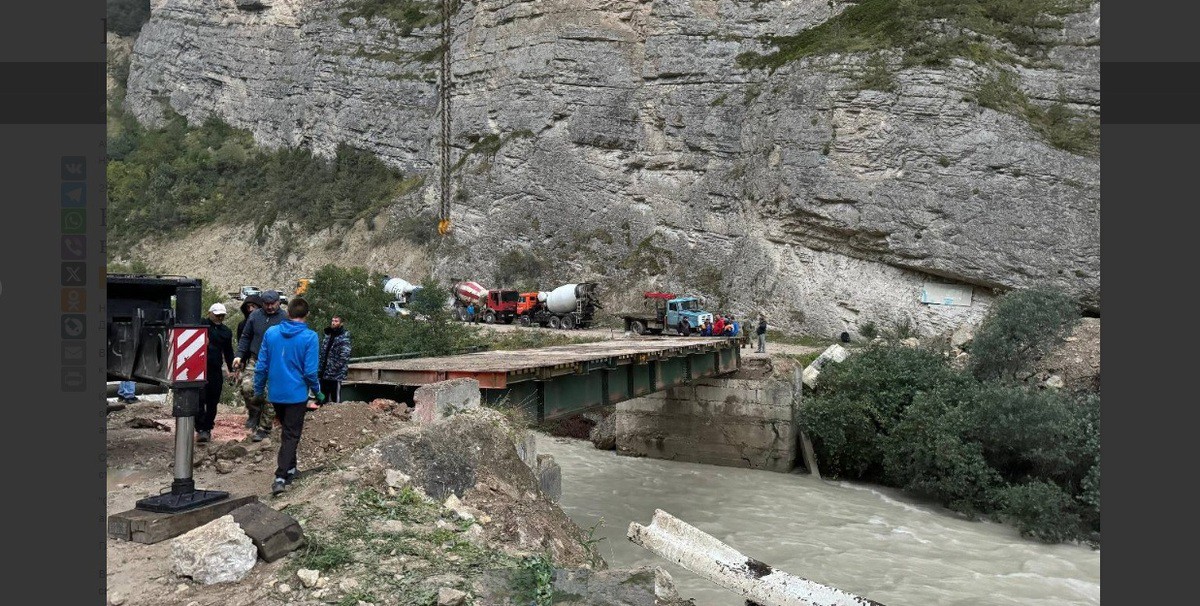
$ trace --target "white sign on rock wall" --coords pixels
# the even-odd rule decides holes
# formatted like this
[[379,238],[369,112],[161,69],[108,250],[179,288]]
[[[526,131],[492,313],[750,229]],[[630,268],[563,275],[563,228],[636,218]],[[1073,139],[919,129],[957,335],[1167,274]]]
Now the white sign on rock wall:
[[926,304],[963,306],[971,306],[972,302],[973,286],[967,285],[927,282],[922,286],[921,297],[921,302]]

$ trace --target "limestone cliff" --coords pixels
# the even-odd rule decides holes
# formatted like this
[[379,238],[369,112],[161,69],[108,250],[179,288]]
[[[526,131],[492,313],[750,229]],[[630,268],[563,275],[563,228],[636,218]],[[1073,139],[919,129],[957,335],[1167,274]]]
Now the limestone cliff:
[[[739,53],[770,51],[763,37],[791,35],[824,22],[853,4],[810,0],[473,0],[461,2],[452,18],[455,246],[428,253],[431,272],[490,280],[500,254],[518,247],[543,265],[542,284],[588,278],[609,279],[609,310],[631,303],[644,288],[698,291],[738,314],[764,312],[776,324],[827,334],[908,318],[925,334],[980,317],[996,290],[1052,282],[1099,311],[1099,159],[1055,148],[1026,118],[982,106],[976,92],[997,68],[960,57],[937,67],[904,64],[897,54],[824,54],[786,63],[774,70],[741,68]],[[144,122],[159,120],[164,102],[193,121],[216,114],[268,146],[306,146],[327,155],[341,142],[371,151],[398,168],[429,175],[425,188],[395,204],[395,217],[436,206],[438,22],[434,3],[405,2],[416,10],[408,22],[352,16],[343,0],[156,0],[134,47],[126,104]],[[1019,89],[1034,105],[1056,103],[1093,118],[1099,114],[1099,2],[1063,19],[1044,60],[1012,65]],[[925,281],[951,281],[975,286],[972,306],[922,305],[918,300]],[[891,85],[877,91],[861,83],[870,60],[882,61]],[[302,250],[281,271],[280,283],[311,270]]]

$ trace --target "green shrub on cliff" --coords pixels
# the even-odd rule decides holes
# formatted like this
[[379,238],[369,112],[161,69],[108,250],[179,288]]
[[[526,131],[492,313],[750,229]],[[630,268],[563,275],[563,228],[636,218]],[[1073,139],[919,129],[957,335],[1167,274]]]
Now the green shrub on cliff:
[[1030,375],[1036,362],[1062,341],[1078,323],[1080,318],[1078,307],[1070,298],[1058,291],[1046,288],[1012,291],[998,299],[977,331],[970,345],[970,370],[980,380],[1021,380]]

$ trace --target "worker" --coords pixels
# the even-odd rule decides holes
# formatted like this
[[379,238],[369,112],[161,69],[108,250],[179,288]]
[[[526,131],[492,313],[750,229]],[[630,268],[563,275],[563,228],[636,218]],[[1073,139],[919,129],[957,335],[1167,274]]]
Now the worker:
[[139,401],[135,394],[136,392],[136,385],[134,381],[121,381],[118,386],[117,393],[118,400],[126,404],[131,404]]
[[220,302],[213,304],[208,310],[208,316],[204,321],[208,333],[206,381],[205,388],[202,393],[200,413],[196,419],[197,442],[209,442],[211,438],[225,377],[225,370],[232,374],[234,357],[233,344],[233,334],[230,328],[224,324],[227,313],[226,307]]
[[[268,393],[271,406],[282,427],[280,447],[277,458],[277,465],[271,490],[273,495],[282,493],[298,474],[297,452],[302,433],[309,391],[313,392],[318,403],[326,401],[319,382],[320,350],[318,335],[306,325],[309,308],[307,302],[300,296],[290,302],[286,314],[288,319],[266,329],[261,342],[253,379],[253,396],[265,399]],[[263,297],[265,301],[270,302],[271,297]]]
[[339,316],[334,316],[331,320],[329,326],[324,329],[325,336],[321,348],[320,375],[321,392],[325,394],[328,402],[340,402],[340,385],[348,373],[348,366],[351,355],[351,345],[350,332],[344,327],[343,319]]
[[740,324],[732,314],[729,319],[731,330],[730,336],[740,336],[741,333],[740,328],[741,328]]
[[242,314],[242,319],[238,324],[234,332],[233,339],[235,345],[239,342],[242,333],[249,317],[253,311],[262,307],[262,298],[258,295],[250,295],[241,303],[240,310]]
[[280,296],[277,291],[269,290],[261,295],[263,307],[251,313],[240,337],[234,362],[234,369],[242,373],[241,392],[248,411],[247,428],[256,430],[251,439],[257,443],[269,436],[273,426],[274,412],[264,398],[255,396],[253,384],[258,353],[263,337],[268,329],[284,321],[287,314],[280,312]]
[[725,321],[724,317],[719,314],[717,314],[713,323],[712,328],[712,336],[720,336],[724,335]]
[[474,322],[475,316],[475,306],[473,302],[467,306],[467,322]]
[[759,318],[759,322],[756,330],[756,334],[758,339],[758,346],[757,353],[765,353],[766,336],[767,328],[767,323],[764,315],[760,314]]

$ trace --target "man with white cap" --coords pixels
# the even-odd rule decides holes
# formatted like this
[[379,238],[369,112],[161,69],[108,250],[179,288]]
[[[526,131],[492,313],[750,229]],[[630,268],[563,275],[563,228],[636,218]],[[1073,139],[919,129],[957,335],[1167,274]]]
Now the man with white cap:
[[286,320],[286,314],[280,311],[280,294],[274,290],[267,290],[260,295],[263,302],[263,307],[251,313],[239,339],[233,364],[235,369],[241,372],[241,392],[248,410],[247,428],[257,428],[251,439],[257,443],[270,435],[274,421],[274,410],[262,396],[255,395],[253,382],[255,374],[255,366],[263,337],[267,329]]
[[196,423],[198,442],[210,442],[224,381],[224,370],[232,372],[234,356],[231,329],[223,324],[227,314],[227,308],[220,302],[213,304],[208,310],[208,316],[204,322],[208,330],[206,386],[202,394],[200,411]]

